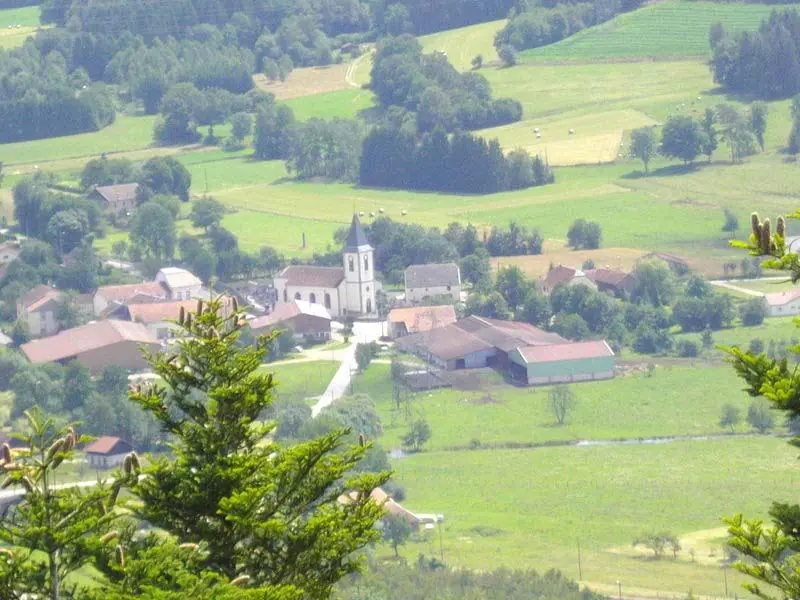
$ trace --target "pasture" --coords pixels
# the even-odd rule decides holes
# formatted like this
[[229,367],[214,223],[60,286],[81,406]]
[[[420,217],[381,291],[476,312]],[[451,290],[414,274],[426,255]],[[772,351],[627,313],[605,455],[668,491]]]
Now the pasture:
[[704,58],[709,54],[708,32],[712,23],[721,22],[731,32],[756,29],[763,18],[767,17],[772,10],[782,6],[733,3],[690,1],[670,1],[650,4],[631,12],[618,15],[613,19],[602,24],[582,31],[557,43],[521,52],[520,57],[526,60],[545,61],[573,61],[632,60],[641,61],[688,56]]
[[339,118],[354,119],[359,117],[362,112],[373,106],[373,95],[371,91],[353,87],[345,89],[317,95],[296,97],[286,101],[286,105],[292,108],[296,119],[300,121],[305,121],[311,118],[321,118],[326,119]]
[[[740,584],[744,580],[729,569],[724,575],[718,561],[724,556],[722,541],[705,543],[705,556],[693,562],[687,550],[700,540],[720,538],[721,517],[741,511],[750,516],[764,516],[773,498],[791,502],[798,492],[796,451],[783,440],[758,435],[753,437],[626,446],[547,448],[528,450],[481,450],[457,452],[426,452],[392,462],[396,480],[407,490],[404,505],[415,511],[444,513],[445,523],[442,537],[444,558],[448,565],[487,569],[500,565],[541,570],[557,567],[570,577],[578,578],[578,548],[580,544],[582,581],[612,594],[619,579],[624,593],[642,597],[671,592],[683,598],[688,593],[724,596],[726,575],[730,593],[743,594]],[[685,548],[677,557],[654,560],[630,549],[632,540],[645,532],[669,531],[685,539]],[[429,538],[406,546],[402,552],[411,562],[421,552],[438,556],[437,531],[432,531]]]
[[[446,52],[448,60],[459,71],[468,71],[472,68],[471,60],[478,55],[482,55],[485,65],[498,62],[498,56],[493,44],[495,34],[505,25],[506,20],[497,20],[456,29],[446,30],[417,38],[425,53],[440,52]],[[354,60],[351,64],[348,75],[352,83],[360,85],[369,83],[372,63],[371,54],[367,53]]]
[[0,10],[0,48],[9,49],[22,45],[27,37],[33,34],[40,27],[39,18],[41,10],[39,6],[28,6],[24,7]]
[[253,79],[258,88],[273,94],[277,100],[286,100],[298,97],[315,95],[344,89],[348,87],[345,77],[347,70],[347,64],[343,63],[316,67],[295,68],[291,71],[285,81],[276,80],[271,82],[264,74],[256,74]]
[[262,370],[273,374],[276,383],[275,394],[276,400],[281,401],[303,400],[321,395],[324,391],[341,363],[326,360],[324,361],[313,361],[283,362],[273,365],[268,364],[263,366]]
[[[549,406],[550,388],[515,387],[503,383],[496,373],[460,373],[454,388],[411,394],[398,407],[393,403],[388,365],[373,365],[354,382],[354,391],[370,395],[378,408],[384,428],[382,443],[386,448],[399,447],[411,420],[425,418],[432,428],[431,450],[467,448],[472,445],[537,444],[556,441],[585,440],[716,434],[726,433],[717,425],[723,404],[732,402],[745,413],[751,400],[742,390],[743,386],[729,366],[685,363],[675,366],[659,366],[651,375],[638,371],[621,375],[612,380],[582,383],[571,386],[576,398],[576,406],[564,425],[557,425]],[[642,363],[659,362],[651,357],[644,357]],[[744,425],[737,430],[748,431],[750,426]]]
[[645,252],[628,248],[611,247],[594,250],[573,250],[565,247],[565,240],[560,240],[556,242],[552,240],[544,244],[543,253],[539,255],[501,257],[492,257],[491,262],[493,270],[514,266],[518,267],[530,278],[538,278],[546,276],[551,265],[560,265],[579,267],[587,260],[592,260],[597,268],[610,268],[628,271],[633,269],[637,260],[643,256]]
[[548,164],[555,166],[566,166],[612,162],[617,159],[625,130],[656,125],[656,121],[639,111],[627,109],[593,113],[566,119],[562,117],[535,119],[526,119],[517,123],[476,132],[488,138],[497,138],[505,151],[521,148],[547,159]]

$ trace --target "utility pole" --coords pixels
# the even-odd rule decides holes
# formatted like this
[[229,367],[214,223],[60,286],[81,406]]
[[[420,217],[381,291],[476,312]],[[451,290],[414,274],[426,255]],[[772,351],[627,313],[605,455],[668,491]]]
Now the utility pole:
[[621,582],[618,578],[617,582],[618,588],[618,599],[621,600],[622,600],[622,591]]
[[723,570],[724,579],[725,591],[725,597],[727,598],[729,595],[728,589],[727,574],[727,567],[724,567]]
[[578,555],[578,561],[579,577],[579,581],[583,580],[582,574],[581,555],[581,551],[580,540],[579,537],[577,541]]
[[442,563],[444,563],[443,546],[443,537],[442,531],[444,518],[442,515],[441,518],[437,518],[439,530],[440,552],[440,558]]

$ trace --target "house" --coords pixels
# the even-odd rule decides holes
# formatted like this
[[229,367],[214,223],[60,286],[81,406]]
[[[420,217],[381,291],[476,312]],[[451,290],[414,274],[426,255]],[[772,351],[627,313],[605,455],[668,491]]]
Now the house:
[[635,286],[635,279],[633,275],[617,269],[597,268],[599,269],[590,269],[585,271],[586,277],[594,283],[599,291],[606,292],[619,297],[629,297]]
[[764,299],[768,315],[772,317],[779,316],[789,316],[800,315],[800,289],[794,289],[790,291],[765,294]]
[[109,436],[102,436],[84,448],[84,452],[88,460],[90,467],[97,469],[108,469],[122,464],[126,456],[132,452],[133,448],[131,444],[117,437]]
[[142,354],[143,349],[152,352],[159,350],[160,344],[145,326],[141,324],[116,320],[105,320],[62,331],[52,337],[36,340],[23,344],[20,348],[31,363],[38,364],[58,362],[63,364],[74,359],[96,373],[107,366],[117,365],[127,369],[134,370],[145,368],[147,364]]
[[374,277],[373,249],[369,243],[357,215],[354,214],[345,244],[343,255],[343,267],[324,267],[297,265],[288,266],[275,277],[274,286],[277,293],[277,306],[298,300],[321,305],[334,317],[355,316],[374,316],[376,312],[375,294],[378,284]]
[[189,271],[185,269],[176,267],[164,267],[156,274],[155,281],[163,286],[167,291],[168,298],[175,300],[182,300],[194,298],[198,298],[201,294],[203,288],[201,280]]
[[139,186],[138,182],[103,186],[96,186],[91,196],[101,202],[106,210],[115,214],[132,211],[136,206],[136,197]]
[[669,266],[672,271],[678,275],[684,275],[690,270],[690,266],[687,261],[673,254],[661,252],[651,252],[640,257],[636,262],[638,264],[642,262],[657,260],[665,262]]
[[[383,490],[379,486],[370,493],[371,499],[380,506],[382,506],[387,514],[396,516],[406,520],[411,527],[416,529],[423,521],[420,515],[417,515],[404,507],[393,499]],[[339,504],[346,505],[355,500],[357,492],[350,492],[345,494],[340,495],[337,500]]]
[[121,306],[112,316],[144,325],[157,340],[162,340],[175,336],[178,330],[178,326],[176,322],[179,318],[181,309],[186,313],[197,311],[197,300],[188,300],[172,300],[142,303],[133,303]]
[[559,285],[585,285],[593,289],[598,289],[595,284],[582,270],[561,265],[557,265],[550,269],[546,277],[540,281],[540,288],[546,294],[550,293]]
[[605,340],[598,340],[540,346],[530,346],[516,349],[509,354],[512,376],[519,381],[532,385],[543,385],[609,379],[614,378],[615,354]]
[[461,285],[460,268],[454,263],[411,265],[404,271],[405,297],[408,302],[417,303],[427,298],[440,298],[449,297],[454,302],[460,302]]
[[59,329],[59,325],[57,317],[59,301],[63,295],[61,291],[46,285],[38,285],[21,296],[17,303],[17,318],[27,323],[31,336],[35,338],[51,336],[57,333]]
[[98,287],[93,297],[93,311],[95,316],[102,316],[104,312],[118,305],[131,303],[163,300],[168,298],[167,291],[160,283],[153,281],[143,283],[107,286]]
[[395,338],[411,334],[426,332],[436,328],[445,327],[456,322],[456,314],[453,305],[442,305],[440,306],[424,306],[392,309],[389,313],[388,318],[390,329],[390,337]]
[[326,308],[320,304],[313,304],[306,301],[296,300],[290,303],[281,303],[269,314],[252,320],[248,323],[255,335],[265,335],[275,328],[290,330],[297,339],[301,340],[307,337],[311,337],[315,340],[325,340],[330,339],[331,331],[331,317]]

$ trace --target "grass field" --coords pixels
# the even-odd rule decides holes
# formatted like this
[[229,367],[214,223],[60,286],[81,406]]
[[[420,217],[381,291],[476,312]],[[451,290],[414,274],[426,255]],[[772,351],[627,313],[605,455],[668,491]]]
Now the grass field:
[[[520,147],[531,153],[545,157],[552,166],[565,166],[611,162],[617,159],[625,130],[654,125],[655,121],[646,115],[636,110],[615,110],[573,117],[568,119],[558,118],[527,119],[510,125],[484,130],[478,133],[490,138],[497,138],[506,152]],[[539,129],[540,138],[535,137],[534,127]],[[575,134],[570,134],[569,130],[574,130]]]
[[[448,30],[420,37],[418,39],[425,53],[431,53],[435,51],[443,51],[447,53],[448,60],[458,71],[466,71],[472,69],[471,60],[478,55],[483,55],[484,65],[498,61],[498,56],[493,44],[495,34],[505,25],[506,20],[497,20],[456,29]],[[353,82],[360,85],[368,83],[372,64],[371,57],[368,53],[355,60],[350,72]]]
[[[750,327],[740,326],[713,332],[714,344],[730,346],[736,345],[746,348],[751,340],[757,338],[762,340],[766,346],[771,341],[790,343],[794,339],[795,341],[800,340],[800,329],[794,323],[794,317],[773,317],[765,319],[762,325]],[[679,334],[676,339],[686,338],[695,340],[700,343],[700,334]]]
[[331,361],[309,361],[311,362],[283,363],[273,366],[267,364],[262,369],[274,374],[274,379],[277,383],[276,396],[277,400],[300,400],[321,395],[326,388],[339,366],[339,362]]
[[99,131],[63,137],[4,144],[0,144],[0,160],[9,168],[22,163],[37,163],[42,168],[48,168],[47,161],[76,157],[92,157],[104,153],[122,152],[142,149],[152,145],[152,134],[155,117],[118,115],[116,121],[111,125]]
[[595,250],[572,250],[564,247],[565,241],[559,244],[551,243],[545,244],[542,254],[538,255],[507,257],[496,257],[491,259],[492,268],[496,270],[504,267],[517,266],[530,278],[537,278],[546,276],[549,271],[550,265],[563,265],[579,267],[587,260],[592,260],[597,268],[614,268],[628,271],[632,270],[636,262],[646,252],[625,248],[606,248]]
[[10,49],[22,45],[27,37],[33,34],[40,27],[39,18],[41,10],[39,6],[29,6],[18,8],[0,10],[0,48]]
[[786,279],[776,280],[735,280],[730,283],[738,287],[763,293],[774,293],[785,292],[796,289],[797,285],[793,283],[787,277]]
[[722,404],[733,403],[745,412],[750,400],[742,390],[742,385],[729,366],[706,366],[699,363],[695,366],[658,367],[652,376],[628,374],[609,381],[584,383],[572,386],[578,405],[563,426],[557,426],[548,406],[550,388],[517,388],[488,377],[478,390],[445,389],[411,396],[409,406],[396,409],[391,399],[391,386],[387,365],[374,365],[354,383],[355,391],[370,394],[378,407],[384,427],[384,446],[397,447],[408,428],[408,421],[422,415],[429,423],[433,433],[430,443],[432,449],[467,447],[475,440],[488,445],[503,443],[538,443],[559,440],[633,438],[678,435],[695,435],[723,433],[718,424]]
[[297,120],[304,121],[314,117],[326,119],[337,118],[346,118],[353,119],[358,117],[360,113],[373,105],[373,95],[371,91],[358,88],[349,88],[341,90],[318,95],[298,97],[286,101],[285,104],[292,108]]
[[694,56],[706,58],[709,51],[708,34],[710,26],[716,22],[722,22],[728,31],[754,30],[771,11],[783,7],[751,4],[684,1],[680,2],[669,1],[647,5],[635,11],[620,15],[608,22],[582,31],[558,43],[520,53],[521,58],[539,60],[571,60],[594,61],[605,59],[621,59],[644,60],[656,57],[673,57]]
[[[561,568],[567,576],[578,578],[577,545],[581,545],[583,580],[591,585],[616,588],[615,580],[621,580],[624,594],[640,588],[678,593],[725,595],[722,569],[690,560],[686,549],[677,560],[654,561],[631,551],[631,540],[648,531],[671,531],[696,541],[712,530],[712,537],[719,538],[720,517],[742,511],[751,516],[765,515],[772,499],[793,500],[798,491],[796,451],[783,440],[766,437],[754,437],[653,445],[496,451],[429,452],[393,462],[397,481],[406,488],[407,498],[404,504],[414,511],[444,513],[443,547],[445,563],[487,570],[498,565],[546,570],[551,567]],[[408,545],[402,552],[412,562],[419,552],[436,554],[439,540],[432,536],[430,541]],[[741,579],[729,570],[727,574],[730,593],[742,594]],[[714,559],[722,557],[722,548],[716,546]]]

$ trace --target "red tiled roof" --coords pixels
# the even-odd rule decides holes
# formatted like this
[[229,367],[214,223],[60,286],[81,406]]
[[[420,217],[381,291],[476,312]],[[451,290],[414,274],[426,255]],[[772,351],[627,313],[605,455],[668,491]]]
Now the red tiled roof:
[[614,353],[604,340],[596,340],[552,345],[523,347],[518,349],[524,360],[529,363],[555,362],[560,361],[585,359],[590,358],[614,356]]
[[557,265],[550,270],[544,280],[545,285],[548,289],[552,289],[559,284],[571,281],[578,273],[577,269],[572,268],[561,265]]
[[96,294],[101,296],[109,302],[127,302],[137,295],[145,295],[160,298],[166,298],[166,290],[159,282],[151,281],[142,283],[111,286],[104,286],[97,289]]
[[800,297],[800,289],[794,289],[787,292],[781,292],[766,294],[764,296],[765,300],[769,306],[782,306]]
[[428,331],[433,329],[450,325],[456,322],[456,314],[453,306],[449,305],[443,305],[439,306],[426,306],[406,308],[397,308],[390,311],[388,317],[389,321],[395,323],[404,323],[409,333],[416,333]]
[[345,276],[343,267],[321,267],[313,266],[294,265],[286,267],[280,274],[278,278],[286,279],[289,286],[310,287],[335,288],[341,283]]
[[129,304],[127,307],[132,321],[142,323],[146,325],[161,322],[178,319],[181,307],[186,312],[196,312],[197,304],[197,300],[181,300],[179,301],[153,302],[134,304]]
[[322,305],[305,301],[295,301],[288,303],[279,303],[270,314],[252,320],[248,323],[252,329],[261,329],[274,326],[280,323],[299,315],[303,314],[330,321],[331,317],[327,310]]
[[21,297],[20,302],[23,307],[27,308],[45,298],[51,296],[53,292],[58,292],[52,287],[44,284],[40,284],[29,290]]
[[139,183],[127,183],[121,184],[95,187],[95,190],[105,201],[111,204],[122,202],[130,202],[135,200]]
[[42,363],[53,362],[65,359],[93,350],[126,341],[145,344],[157,345],[158,343],[146,327],[137,323],[113,320],[105,320],[62,331],[54,336],[36,340],[23,344],[20,348],[32,363]]
[[132,451],[132,446],[127,442],[118,437],[110,436],[102,436],[85,447],[83,452],[94,454],[109,455],[126,453]]

